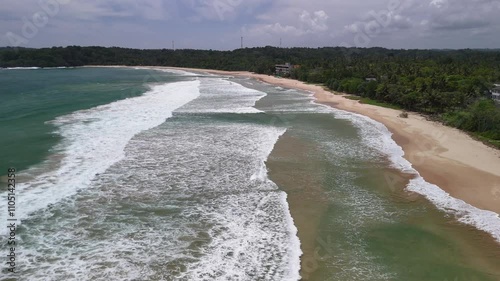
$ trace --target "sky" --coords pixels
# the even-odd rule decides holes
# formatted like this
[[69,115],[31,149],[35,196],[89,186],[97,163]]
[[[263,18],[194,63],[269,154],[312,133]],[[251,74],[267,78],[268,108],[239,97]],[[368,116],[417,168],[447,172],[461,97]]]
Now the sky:
[[414,49],[500,48],[500,0],[277,0],[55,0],[0,0],[0,46],[43,47],[76,45],[85,46],[115,46],[146,49],[171,48],[173,40],[177,49],[202,49],[231,50],[239,48],[243,37],[244,47],[277,46],[288,47],[329,47],[333,46],[376,47]]

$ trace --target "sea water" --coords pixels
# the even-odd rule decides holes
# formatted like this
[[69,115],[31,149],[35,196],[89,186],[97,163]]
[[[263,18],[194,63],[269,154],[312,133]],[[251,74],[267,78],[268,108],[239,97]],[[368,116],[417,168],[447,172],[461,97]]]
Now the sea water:
[[[14,276],[3,270],[0,280],[154,280],[298,280],[302,277],[306,280],[496,280],[488,268],[499,263],[486,257],[477,263],[463,257],[479,248],[466,237],[446,237],[450,233],[459,233],[462,226],[442,227],[441,222],[457,221],[453,212],[443,212],[422,198],[416,201],[387,188],[384,172],[390,169],[415,174],[410,165],[402,160],[400,148],[393,143],[385,127],[367,118],[315,104],[311,94],[272,86],[252,80],[174,71],[118,68],[78,68],[74,69],[20,69],[0,70],[2,82],[1,127],[7,133],[0,151],[2,169],[17,167],[18,173],[16,214],[20,224],[17,230],[17,272]],[[481,216],[471,222],[486,222],[490,235],[495,235],[496,217]],[[304,232],[315,238],[313,255],[303,249],[308,242],[299,240]],[[291,216],[298,213],[316,223],[305,229]],[[407,189],[425,188],[426,183],[416,176]],[[7,213],[4,207],[0,220],[6,221]],[[482,214],[480,210],[470,209],[468,214]],[[3,247],[0,256],[6,256],[7,248]],[[312,203],[301,207],[300,202]]]

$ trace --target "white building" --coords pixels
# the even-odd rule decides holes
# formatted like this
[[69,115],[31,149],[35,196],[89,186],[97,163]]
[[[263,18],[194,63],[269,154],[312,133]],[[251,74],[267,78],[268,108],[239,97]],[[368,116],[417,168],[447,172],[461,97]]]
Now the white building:
[[[492,93],[492,99],[499,103],[500,103],[500,86],[495,88],[491,91]],[[496,83],[495,85],[497,85]]]
[[293,67],[290,63],[287,63],[283,65],[277,65],[275,66],[276,74],[279,75],[287,75],[291,74]]

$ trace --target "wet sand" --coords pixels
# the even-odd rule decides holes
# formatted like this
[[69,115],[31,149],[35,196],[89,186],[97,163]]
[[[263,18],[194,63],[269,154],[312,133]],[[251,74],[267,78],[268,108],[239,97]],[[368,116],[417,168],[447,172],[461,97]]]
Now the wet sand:
[[[231,72],[201,69],[175,68],[181,70],[202,72],[221,75],[248,77],[286,88],[291,88],[313,92],[318,102],[340,109],[364,115],[384,124],[393,134],[394,141],[403,148],[406,158],[427,182],[437,185],[452,196],[462,200],[478,208],[500,213],[500,152],[473,139],[464,132],[427,120],[418,114],[410,113],[409,118],[399,118],[401,111],[364,104],[346,98],[340,93],[334,94],[316,85],[306,84],[300,81],[244,72]],[[289,155],[293,152],[300,159],[308,149],[307,144],[296,139],[290,138],[285,134],[277,144],[267,163],[271,179],[280,186],[286,187],[291,213],[297,227],[303,253],[301,275],[308,280],[307,276],[314,273],[318,268],[311,268],[308,264],[314,257],[315,252],[318,248],[317,233],[321,218],[328,208],[328,203],[324,200],[321,184],[307,177],[307,172],[301,173],[301,177],[294,177],[290,174],[276,172],[291,164],[279,162],[280,155]],[[434,229],[436,221],[441,229],[445,223],[454,235],[449,238],[463,246],[462,250],[477,267],[488,268],[487,272],[498,273],[497,263],[500,252],[498,245],[488,234],[478,231],[474,227],[462,224],[451,218],[443,218],[437,211],[435,218],[428,218],[430,230],[443,232]],[[405,203],[418,201],[415,203],[432,205],[420,196],[402,191],[411,177],[394,170],[390,172],[395,178],[394,185],[390,186],[395,201]]]
[[325,196],[322,187],[322,183],[312,176],[310,170],[320,169],[315,164],[308,161],[307,156],[311,149],[307,144],[298,139],[291,137],[285,133],[279,140],[269,158],[266,164],[269,170],[270,179],[283,189],[288,195],[287,199],[290,211],[298,230],[298,234],[301,244],[301,249],[303,253],[301,257],[301,276],[305,279],[317,269],[306,265],[314,261],[314,253],[317,247],[317,231],[321,221],[322,216],[328,207],[328,203]]
[[[242,72],[208,71],[212,74],[250,77],[269,84],[313,92],[316,102],[369,117],[385,125],[393,134],[392,138],[405,151],[405,157],[427,182],[437,185],[452,196],[478,208],[500,213],[500,152],[473,139],[464,132],[426,119],[418,114],[410,113],[409,118],[399,118],[402,111],[364,104],[346,98],[340,93],[333,94],[320,86],[307,84],[294,80]],[[287,190],[291,213],[298,229],[303,253],[301,276],[306,280],[320,280],[314,277],[315,272],[322,270],[309,263],[316,261],[314,256],[319,246],[317,232],[321,221],[321,217],[328,207],[328,202],[323,202],[321,184],[308,182],[307,189]],[[429,230],[440,232],[460,247],[461,256],[467,257],[467,263],[499,277],[498,261],[500,256],[500,248],[497,243],[489,234],[479,231],[472,226],[461,224],[451,217],[444,218],[436,209],[429,221]],[[395,201],[414,202],[431,206],[432,204],[419,195],[404,191],[405,186],[413,176],[404,174],[396,170],[391,170],[388,174],[394,176],[388,182]],[[297,142],[284,137],[276,146],[271,156],[277,155],[288,152],[297,153]],[[278,168],[271,158],[269,164],[271,178],[280,186],[297,186],[297,181],[281,179],[273,173],[273,168]],[[442,233],[443,224],[447,225],[446,234]],[[183,69],[194,71],[207,71],[199,69]],[[412,222],[416,225],[422,225],[422,222]]]
[[500,214],[500,151],[490,147],[472,138],[462,131],[428,120],[416,113],[410,113],[408,118],[399,118],[401,111],[367,104],[362,104],[358,101],[347,99],[340,93],[334,94],[320,86],[308,84],[300,81],[246,72],[233,72],[213,70],[182,68],[175,68],[180,70],[207,72],[212,74],[249,77],[271,84],[287,88],[292,88],[312,92],[318,103],[322,103],[339,109],[364,115],[385,125],[391,132],[396,143],[403,148],[406,158],[427,182],[437,185],[452,196],[480,209],[487,210]]

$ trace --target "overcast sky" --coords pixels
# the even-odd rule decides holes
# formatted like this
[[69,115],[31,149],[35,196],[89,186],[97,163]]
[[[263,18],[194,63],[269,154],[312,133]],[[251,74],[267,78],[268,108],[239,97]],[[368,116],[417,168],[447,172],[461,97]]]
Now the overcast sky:
[[500,0],[299,0],[103,0],[0,0],[0,46],[48,47],[53,46],[82,45],[116,46],[138,48],[171,48],[173,39],[177,48],[215,49],[230,50],[240,47],[240,36],[244,37],[244,47],[265,46],[279,46],[281,37],[283,47],[303,46],[307,47],[340,46],[406,48],[500,48]]

